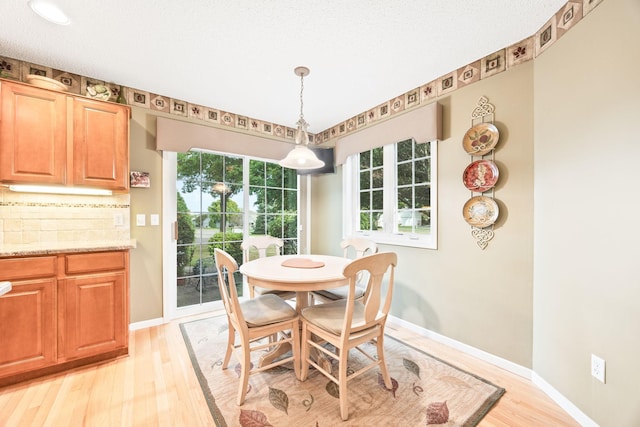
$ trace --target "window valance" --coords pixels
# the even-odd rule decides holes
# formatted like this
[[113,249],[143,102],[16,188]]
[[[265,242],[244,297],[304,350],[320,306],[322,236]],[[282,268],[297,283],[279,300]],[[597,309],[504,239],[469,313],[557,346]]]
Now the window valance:
[[439,103],[435,102],[374,125],[370,126],[339,139],[336,143],[335,152],[336,164],[343,164],[350,155],[370,150],[374,148],[412,138],[419,143],[431,142],[442,138],[442,107]]
[[293,148],[293,143],[289,143],[246,133],[201,125],[190,122],[158,117],[157,124],[156,149],[165,151],[180,152],[186,152],[193,148],[203,149],[225,153],[243,155],[266,159],[279,160],[285,157],[288,152]]

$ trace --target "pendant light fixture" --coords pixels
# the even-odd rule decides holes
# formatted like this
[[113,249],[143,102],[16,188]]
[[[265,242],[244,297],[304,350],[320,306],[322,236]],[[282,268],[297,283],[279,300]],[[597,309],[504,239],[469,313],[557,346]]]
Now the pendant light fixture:
[[324,166],[324,162],[318,159],[316,155],[308,147],[309,143],[309,139],[307,130],[308,124],[304,119],[303,112],[303,100],[304,76],[309,75],[310,71],[307,67],[299,66],[294,69],[294,73],[299,76],[301,80],[300,99],[300,116],[297,122],[297,129],[295,135],[295,146],[279,164],[281,166],[294,169],[315,169]]

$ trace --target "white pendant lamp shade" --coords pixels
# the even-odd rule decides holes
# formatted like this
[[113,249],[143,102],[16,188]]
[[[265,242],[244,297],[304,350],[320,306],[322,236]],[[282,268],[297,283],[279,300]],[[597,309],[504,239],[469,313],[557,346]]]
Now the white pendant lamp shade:
[[307,129],[308,123],[304,120],[303,111],[303,80],[304,76],[309,74],[309,69],[303,66],[294,68],[294,73],[301,77],[300,106],[300,117],[296,125],[298,125],[295,136],[295,147],[288,153],[286,157],[279,162],[279,166],[295,169],[316,169],[324,166],[324,162],[318,158],[313,151],[308,148],[309,140]]
[[287,156],[279,162],[279,165],[285,167],[295,169],[316,169],[324,166],[324,162],[318,159],[316,156],[306,145],[298,144],[287,155]]

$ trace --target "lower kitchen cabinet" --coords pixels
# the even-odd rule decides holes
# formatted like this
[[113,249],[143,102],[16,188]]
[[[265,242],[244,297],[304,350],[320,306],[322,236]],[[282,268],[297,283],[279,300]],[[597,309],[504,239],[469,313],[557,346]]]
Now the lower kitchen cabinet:
[[0,281],[7,280],[12,281],[12,291],[0,297],[0,386],[127,354],[128,348],[129,303],[128,292],[129,270],[129,250],[116,251],[64,254],[44,256],[0,258]]
[[46,367],[56,364],[56,322],[55,301],[56,279],[52,278],[41,279],[12,281],[12,292],[0,298],[0,377]]

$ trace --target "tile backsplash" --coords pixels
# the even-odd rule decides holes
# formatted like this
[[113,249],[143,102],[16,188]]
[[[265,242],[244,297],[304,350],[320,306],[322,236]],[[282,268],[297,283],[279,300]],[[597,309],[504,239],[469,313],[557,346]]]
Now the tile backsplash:
[[78,196],[20,193],[13,192],[0,187],[0,245],[59,244],[63,243],[103,241],[128,241],[130,237],[130,194],[118,194],[111,196]]

